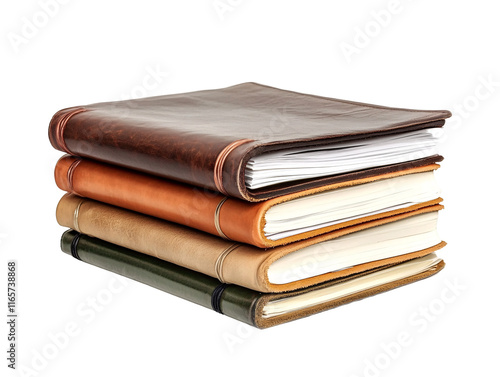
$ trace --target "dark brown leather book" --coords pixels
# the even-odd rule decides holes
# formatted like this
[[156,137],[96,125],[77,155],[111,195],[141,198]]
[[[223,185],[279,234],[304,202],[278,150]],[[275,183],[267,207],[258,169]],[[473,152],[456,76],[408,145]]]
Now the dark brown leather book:
[[288,91],[254,83],[247,83],[227,88],[66,108],[56,113],[50,122],[49,137],[53,147],[69,154],[91,158],[216,191],[226,195],[250,201],[259,201],[312,188],[428,165],[443,160],[434,150],[435,140],[429,130],[443,125],[450,112],[402,109],[360,103]]

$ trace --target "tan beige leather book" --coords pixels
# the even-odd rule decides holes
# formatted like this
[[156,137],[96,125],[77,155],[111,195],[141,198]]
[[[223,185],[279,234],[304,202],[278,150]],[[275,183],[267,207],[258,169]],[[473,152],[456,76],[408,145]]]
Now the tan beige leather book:
[[261,292],[281,292],[295,290],[380,267],[401,262],[426,255],[444,246],[437,233],[437,211],[444,207],[435,205],[404,213],[351,226],[283,246],[265,250],[246,244],[234,242],[173,223],[67,193],[60,201],[56,210],[57,221],[61,225],[117,245],[149,255],[216,278],[223,283],[234,284]]
[[439,203],[439,189],[435,181],[433,171],[440,166],[436,164],[394,171],[308,189],[260,202],[248,202],[178,182],[107,164],[66,155],[59,160],[55,169],[55,179],[59,188],[68,192],[187,226],[231,240],[249,244],[262,248],[275,247],[369,221],[396,215]]

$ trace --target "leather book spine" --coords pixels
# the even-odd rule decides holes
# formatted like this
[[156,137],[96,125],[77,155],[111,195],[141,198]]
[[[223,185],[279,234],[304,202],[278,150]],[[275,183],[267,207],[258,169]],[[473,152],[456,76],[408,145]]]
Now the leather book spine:
[[267,208],[266,202],[253,203],[224,196],[216,192],[192,186],[127,169],[72,156],[66,155],[61,157],[56,165],[54,173],[56,183],[59,188],[67,192],[183,225],[209,233],[223,238],[254,245],[263,248],[274,245],[267,244],[263,238],[262,225],[264,213]]
[[54,173],[56,184],[62,190],[81,196],[190,227],[227,239],[253,245],[260,248],[276,247],[363,222],[407,212],[439,203],[441,198],[409,207],[378,214],[306,232],[274,241],[267,238],[264,233],[265,217],[266,211],[273,205],[310,194],[407,174],[429,171],[439,168],[437,164],[390,173],[380,176],[352,181],[348,181],[299,192],[257,203],[253,203],[224,196],[215,192],[127,169],[72,156],[65,155],[57,162]]
[[[261,329],[270,327],[302,318],[381,293],[427,278],[441,271],[445,265],[443,260],[427,271],[376,287],[368,289],[317,305],[268,318],[262,316],[264,305],[271,300],[284,298],[301,294],[349,280],[382,269],[377,268],[348,277],[338,279],[297,291],[275,294],[271,293],[265,294],[235,285],[226,285],[221,288],[220,282],[213,278],[155,258],[77,232],[72,229],[64,233],[61,238],[61,250],[84,262],[142,283],[210,309],[247,324]],[[221,294],[215,295],[216,291]]]
[[[135,106],[133,101],[122,101],[109,104],[97,104],[86,107],[76,107],[61,110],[54,115],[49,125],[49,139],[53,147],[66,153],[97,160],[155,175],[202,188],[219,192],[225,195],[249,201],[256,202],[303,190],[344,181],[369,177],[410,168],[419,167],[442,161],[442,156],[436,155],[412,161],[308,180],[288,183],[251,191],[245,186],[245,166],[249,159],[255,155],[280,149],[298,146],[317,145],[351,139],[355,136],[333,136],[319,139],[310,138],[303,141],[283,142],[270,142],[232,135],[207,131],[197,135],[179,128],[162,127],[158,120],[152,120],[150,124],[144,126],[136,121],[133,116],[127,116]],[[386,131],[378,131],[379,135],[443,126],[445,120],[435,120]]]
[[[133,118],[129,118],[120,114],[126,114],[127,101],[118,103],[122,112],[117,115],[109,115],[110,110],[104,111],[98,109],[81,107],[61,110],[54,115],[49,125],[49,139],[53,147],[69,154],[98,160],[129,168],[215,191],[220,191],[220,186],[216,182],[217,165],[221,168],[221,156],[238,140],[224,135],[193,135],[180,129],[171,129],[163,127],[153,128],[145,128],[135,123]],[[235,180],[235,176],[225,177],[225,182]],[[235,197],[242,197],[242,194],[235,193]]]
[[[61,248],[63,252],[75,256],[87,263],[118,274],[153,287],[173,295],[213,310],[212,296],[215,289],[221,284],[218,280],[211,277],[128,249],[94,238],[84,235],[72,230],[64,233],[61,239]],[[233,285],[227,285],[219,298],[219,305],[223,314],[255,327],[254,309],[262,294],[245,288]]]
[[443,206],[437,205],[424,208],[419,210],[345,228],[312,238],[287,245],[265,250],[249,245],[229,241],[182,226],[73,195],[65,195],[58,204],[56,213],[58,224],[85,234],[149,255],[216,278],[222,283],[236,284],[260,292],[281,292],[299,289],[369,269],[402,261],[425,255],[444,246],[443,242],[426,249],[391,258],[365,263],[349,268],[331,272],[283,284],[271,284],[267,275],[267,271],[273,262],[286,255],[316,243],[339,237],[368,228],[377,226],[415,215],[439,210]]

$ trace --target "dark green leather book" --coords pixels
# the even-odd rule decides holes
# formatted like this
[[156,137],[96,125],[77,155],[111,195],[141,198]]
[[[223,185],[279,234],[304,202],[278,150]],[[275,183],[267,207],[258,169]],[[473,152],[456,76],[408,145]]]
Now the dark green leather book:
[[347,277],[330,281],[307,288],[285,293],[262,293],[232,284],[221,284],[217,279],[144,254],[140,253],[91,237],[79,233],[73,230],[67,230],[61,238],[61,250],[85,262],[143,283],[203,306],[258,328],[265,328],[304,317],[382,292],[428,277],[440,271],[444,266],[444,262],[433,253],[410,261],[372,270]]

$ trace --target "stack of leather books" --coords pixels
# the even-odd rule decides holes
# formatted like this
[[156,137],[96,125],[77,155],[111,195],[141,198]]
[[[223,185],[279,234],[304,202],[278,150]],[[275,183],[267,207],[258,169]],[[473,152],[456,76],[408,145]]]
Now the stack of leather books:
[[67,192],[59,202],[56,213],[58,223],[68,229],[61,238],[61,250],[80,260],[136,280],[260,328],[264,328],[313,314],[431,276],[444,268],[444,262],[433,253],[445,245],[436,232],[438,213],[443,207],[434,173],[442,158],[437,152],[436,132],[451,114],[447,111],[429,111],[392,108],[299,93],[253,83],[246,83],[226,88],[66,108],[56,113],[50,122],[49,137],[53,147],[66,153],[57,163],[55,171],[56,186]]

